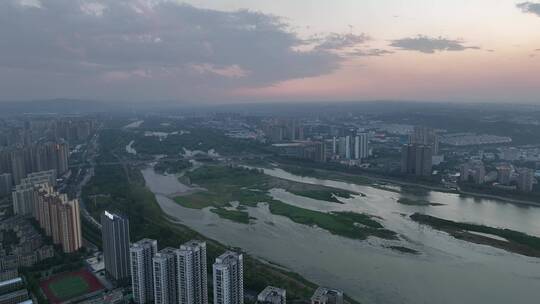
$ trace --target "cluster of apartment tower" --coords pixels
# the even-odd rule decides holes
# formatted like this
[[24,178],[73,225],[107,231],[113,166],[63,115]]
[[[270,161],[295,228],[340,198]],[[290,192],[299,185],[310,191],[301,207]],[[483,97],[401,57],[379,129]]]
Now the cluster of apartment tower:
[[367,133],[358,133],[355,135],[348,135],[340,137],[333,137],[332,142],[332,159],[353,160],[360,160],[369,157],[369,148],[368,146],[369,142]]
[[[143,239],[132,244],[129,243],[129,220],[124,216],[106,211],[101,216],[104,260],[107,274],[117,282],[131,282],[134,299],[135,303],[147,303],[166,304],[170,303],[203,304],[208,304],[206,243],[201,241],[190,241],[177,248],[168,247],[158,250],[157,240]],[[213,268],[214,304],[240,304],[244,303],[243,294],[243,256],[239,253],[229,251],[216,258]]]
[[55,191],[54,187],[56,184],[56,170],[51,170],[47,171],[39,172],[29,174],[19,182],[12,193],[13,207],[15,215],[28,216],[32,216],[39,224],[46,235],[52,238],[54,244],[60,245],[65,253],[70,253],[79,250],[82,246],[82,241],[79,204],[78,200],[69,200],[66,194],[62,194]]
[[410,136],[408,144],[403,146],[401,150],[401,172],[404,174],[426,177],[432,176],[433,157],[439,155],[439,140],[435,130],[425,127],[415,127],[413,132]]
[[[472,182],[479,185],[487,183],[499,189],[508,190],[517,190],[523,192],[532,192],[533,190],[535,179],[534,170],[529,168],[516,168],[509,164],[501,164],[496,167],[496,171],[487,172],[483,162],[480,160],[470,160],[460,166],[460,182]],[[515,182],[515,185],[511,185],[511,182]]]
[[21,180],[31,173],[43,171],[54,170],[61,176],[68,171],[68,167],[69,147],[67,142],[60,140],[54,142],[36,143],[23,146],[18,146],[0,149],[0,174],[2,180],[8,180],[13,185],[19,184]]
[[88,138],[97,125],[95,121],[83,119],[33,119],[29,121],[18,121],[12,126],[0,125],[0,196],[10,194],[13,186],[18,185],[28,174],[41,171],[56,170],[57,175],[61,176],[68,172],[69,142],[79,142]]

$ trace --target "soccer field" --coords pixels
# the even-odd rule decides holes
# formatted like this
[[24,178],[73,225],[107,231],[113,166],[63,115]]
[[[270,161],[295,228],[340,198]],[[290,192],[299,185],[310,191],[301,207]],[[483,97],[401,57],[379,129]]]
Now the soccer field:
[[54,296],[58,298],[63,300],[72,298],[81,295],[85,293],[89,290],[89,286],[87,282],[81,277],[76,275],[70,275],[50,283],[49,287]]
[[103,286],[94,275],[87,270],[81,269],[77,271],[61,273],[41,281],[40,286],[45,295],[49,301],[49,302],[54,304],[63,302],[67,300],[75,298],[85,294],[98,291],[104,288]]

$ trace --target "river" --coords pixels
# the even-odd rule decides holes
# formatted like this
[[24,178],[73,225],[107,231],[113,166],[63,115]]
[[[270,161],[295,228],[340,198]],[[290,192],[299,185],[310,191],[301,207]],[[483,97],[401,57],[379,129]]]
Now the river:
[[[540,208],[529,206],[520,206],[491,200],[467,198],[459,195],[430,191],[420,193],[394,192],[356,184],[296,176],[279,169],[264,169],[266,174],[294,181],[328,186],[360,192],[366,195],[343,200],[344,204],[334,204],[297,196],[280,189],[272,189],[271,195],[289,204],[320,211],[347,210],[372,214],[380,217],[384,226],[399,233],[403,241],[388,241],[372,238],[365,241],[353,240],[333,235],[319,228],[297,224],[285,217],[270,214],[266,204],[261,204],[256,208],[248,207],[248,213],[257,219],[252,224],[246,225],[222,219],[207,209],[199,210],[184,208],[167,197],[173,194],[191,190],[170,176],[157,175],[152,168],[141,170],[146,181],[164,212],[204,235],[230,245],[240,247],[250,254],[286,267],[319,284],[342,289],[350,296],[364,303],[502,303],[538,303],[540,286],[540,259],[526,257],[490,247],[457,240],[447,234],[413,222],[407,216],[415,212],[420,212],[456,221],[464,221],[508,228],[540,236]],[[396,203],[400,197],[425,200],[445,205],[439,206],[410,206]],[[421,255],[402,254],[384,247],[389,245],[400,245],[420,251]]]

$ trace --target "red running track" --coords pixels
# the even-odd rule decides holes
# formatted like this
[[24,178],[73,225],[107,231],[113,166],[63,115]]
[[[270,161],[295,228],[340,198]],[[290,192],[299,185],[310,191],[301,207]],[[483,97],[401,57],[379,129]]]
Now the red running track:
[[54,304],[62,303],[62,302],[70,299],[61,299],[55,296],[49,287],[50,284],[68,276],[77,276],[83,278],[89,286],[87,293],[91,293],[105,288],[99,281],[92,273],[87,270],[83,268],[77,271],[61,273],[53,276],[47,279],[40,282],[40,287],[49,301]]

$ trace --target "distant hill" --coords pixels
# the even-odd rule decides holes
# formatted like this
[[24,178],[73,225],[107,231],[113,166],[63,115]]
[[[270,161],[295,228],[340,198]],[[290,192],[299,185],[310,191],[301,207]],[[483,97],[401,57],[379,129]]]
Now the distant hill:
[[53,99],[51,100],[19,101],[8,101],[0,102],[0,115],[13,114],[71,114],[104,112],[110,110],[115,107],[110,104],[105,102],[70,99]]

